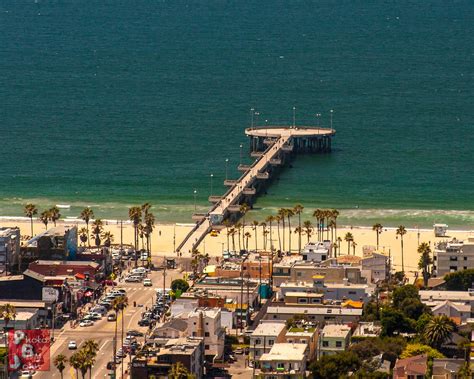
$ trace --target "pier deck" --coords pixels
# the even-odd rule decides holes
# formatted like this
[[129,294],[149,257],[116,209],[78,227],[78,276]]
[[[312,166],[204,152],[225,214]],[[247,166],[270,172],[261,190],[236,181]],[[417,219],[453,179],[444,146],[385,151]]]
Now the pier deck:
[[288,155],[300,152],[329,152],[331,147],[331,138],[336,132],[332,129],[327,129],[311,127],[295,127],[291,128],[279,127],[245,129],[245,133],[250,139],[251,154],[258,157],[252,165],[247,167],[240,178],[232,183],[226,182],[232,185],[224,195],[217,201],[213,199],[214,204],[209,211],[196,225],[180,244],[177,251],[185,253],[192,252],[212,229],[215,225],[221,225],[224,219],[248,196],[257,196],[256,190],[250,190],[259,179],[264,181],[270,177],[271,166],[284,164],[284,158]]

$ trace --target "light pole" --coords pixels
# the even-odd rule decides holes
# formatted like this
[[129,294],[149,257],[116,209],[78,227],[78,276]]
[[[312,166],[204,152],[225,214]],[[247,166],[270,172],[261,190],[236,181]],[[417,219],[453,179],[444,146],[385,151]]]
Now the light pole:
[[333,111],[331,108],[330,113],[330,127],[332,130],[333,126]]
[[252,108],[250,109],[251,115],[251,128],[253,128],[254,124],[254,110],[256,109]]
[[211,172],[210,177],[210,196],[214,195],[213,194],[213,175]]
[[194,211],[196,211],[196,203],[197,191],[196,188],[193,192],[194,196]]
[[320,120],[321,114],[319,113],[316,114],[317,123],[317,127],[321,126],[320,125]]
[[227,157],[225,160],[225,180],[229,179],[228,178],[228,163],[229,159]]
[[240,165],[242,165],[242,158],[243,152],[242,154],[243,145],[241,142],[240,147]]
[[259,112],[255,112],[256,120],[256,124],[255,122],[256,125],[254,126],[258,127],[258,120],[260,113]]
[[293,110],[293,128],[295,128],[296,122],[296,108],[294,105]]

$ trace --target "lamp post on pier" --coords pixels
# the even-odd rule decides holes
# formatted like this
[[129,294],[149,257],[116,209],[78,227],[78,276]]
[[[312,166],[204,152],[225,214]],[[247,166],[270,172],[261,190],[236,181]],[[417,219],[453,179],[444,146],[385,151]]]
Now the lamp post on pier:
[[254,113],[255,109],[253,108],[250,109],[251,115],[251,128],[255,127],[254,126],[254,117],[255,111]]
[[331,108],[330,113],[330,127],[332,130],[333,126],[333,111]]
[[193,192],[194,198],[194,211],[196,211],[196,203],[197,191],[196,188]]
[[214,176],[211,172],[210,177],[210,196],[214,195],[213,194],[213,176]]
[[316,114],[317,126],[318,127],[320,127],[320,119],[321,115],[322,114],[318,113]]
[[240,147],[240,165],[242,165],[242,158],[243,152],[242,154],[243,145],[241,142]]
[[227,157],[225,160],[225,178],[226,182],[228,178],[228,163],[229,159]]
[[296,108],[297,107],[293,106],[293,128],[295,128],[296,124]]

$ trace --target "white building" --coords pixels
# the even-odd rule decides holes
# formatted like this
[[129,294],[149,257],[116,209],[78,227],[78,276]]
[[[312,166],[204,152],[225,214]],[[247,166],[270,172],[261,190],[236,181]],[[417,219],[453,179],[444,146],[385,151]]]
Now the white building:
[[361,267],[362,275],[366,278],[368,283],[376,283],[384,280],[388,278],[389,272],[389,257],[380,253],[374,252],[369,255],[362,258],[361,263]]
[[326,260],[330,257],[331,245],[331,241],[322,241],[324,242],[309,243],[305,246],[301,253],[302,257],[303,257],[303,261],[311,261],[319,263]]
[[474,237],[469,237],[467,241],[459,241],[455,239],[449,242],[441,242],[436,245],[433,254],[433,274],[436,276],[441,277],[446,274],[462,270],[470,269],[474,269]]
[[253,361],[258,364],[258,362],[264,353],[269,353],[274,344],[278,342],[283,342],[285,334],[286,328],[284,322],[261,322],[253,332],[250,336],[250,342],[249,347],[250,351],[250,355],[249,359]]
[[214,359],[219,359],[223,358],[225,337],[225,331],[221,323],[221,310],[218,308],[196,308],[195,310],[189,313],[187,318],[188,326],[188,335],[195,337],[204,337],[204,341],[205,355]]
[[351,334],[351,329],[348,325],[335,324],[331,324],[324,327],[320,334],[320,341],[319,348],[320,356],[335,354],[344,351],[349,347]]
[[276,343],[268,353],[263,354],[260,360],[260,368],[255,371],[254,378],[270,379],[279,377],[288,379],[305,378],[307,356],[308,352],[308,345],[299,343]]
[[20,249],[20,232],[19,228],[12,228],[2,227],[0,230],[0,270],[3,270],[5,276],[9,270],[11,271],[12,266],[18,264]]

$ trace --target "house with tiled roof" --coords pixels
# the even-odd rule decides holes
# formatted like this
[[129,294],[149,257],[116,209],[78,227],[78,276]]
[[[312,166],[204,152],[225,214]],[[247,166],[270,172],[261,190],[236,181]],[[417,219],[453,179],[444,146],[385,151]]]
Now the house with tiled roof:
[[425,377],[428,366],[427,365],[427,354],[422,354],[417,356],[401,359],[396,362],[393,372],[393,379],[424,379]]

